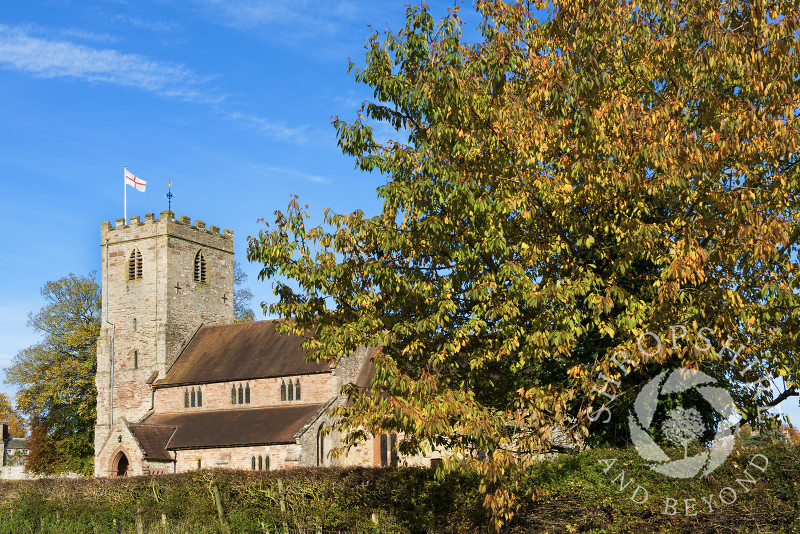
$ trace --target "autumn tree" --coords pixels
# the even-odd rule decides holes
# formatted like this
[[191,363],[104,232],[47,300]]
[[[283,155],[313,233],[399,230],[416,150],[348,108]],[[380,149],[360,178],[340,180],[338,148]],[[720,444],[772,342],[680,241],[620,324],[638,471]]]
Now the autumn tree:
[[5,393],[0,393],[0,419],[7,422],[12,437],[19,438],[25,437],[26,433],[26,427],[23,419],[14,407],[8,397]]
[[[352,402],[337,410],[352,439],[382,432],[402,431],[404,453],[432,445],[455,453],[446,466],[467,466],[482,472],[487,504],[498,528],[510,515],[517,495],[526,491],[525,467],[556,441],[554,434],[611,438],[621,431],[636,385],[673,366],[700,368],[729,386],[744,417],[752,420],[757,408],[797,394],[798,380],[798,109],[800,99],[797,1],[604,2],[571,0],[547,3],[477,1],[482,39],[465,43],[457,10],[437,23],[425,5],[409,8],[403,29],[373,35],[366,47],[366,65],[355,69],[355,79],[375,92],[353,122],[335,121],[340,146],[361,171],[382,173],[378,215],[325,213],[323,226],[306,225],[307,211],[295,198],[249,245],[248,259],[264,263],[260,278],[275,277],[278,300],[269,311],[297,321],[283,323],[286,331],[317,334],[308,344],[316,358],[331,361],[361,345],[380,346],[373,386],[363,391],[349,387]],[[777,399],[757,379],[767,376],[784,377],[786,388]],[[391,141],[376,137],[375,124],[389,124],[397,133]],[[680,344],[668,341],[672,325],[687,326]],[[648,331],[666,340],[659,349]]]
[[250,322],[255,319],[255,315],[251,305],[253,294],[249,287],[245,286],[248,277],[247,273],[243,271],[239,262],[234,262],[234,291],[233,295],[234,321],[238,323],[243,322]]
[[47,282],[40,291],[46,303],[37,313],[29,315],[28,324],[44,337],[41,341],[19,352],[6,371],[6,383],[18,386],[17,400],[20,411],[27,417],[31,425],[27,470],[44,474],[71,472],[90,475],[93,470],[94,447],[93,440],[96,415],[96,391],[94,380],[96,369],[96,342],[100,329],[101,298],[100,288],[92,273],[88,276],[69,275],[56,281]]

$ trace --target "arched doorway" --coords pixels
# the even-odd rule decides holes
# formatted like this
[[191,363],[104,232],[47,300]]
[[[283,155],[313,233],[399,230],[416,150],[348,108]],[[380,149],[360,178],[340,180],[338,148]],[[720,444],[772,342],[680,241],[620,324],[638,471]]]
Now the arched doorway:
[[127,476],[129,467],[129,460],[126,454],[121,450],[117,455],[112,465],[112,473],[116,473],[116,476]]

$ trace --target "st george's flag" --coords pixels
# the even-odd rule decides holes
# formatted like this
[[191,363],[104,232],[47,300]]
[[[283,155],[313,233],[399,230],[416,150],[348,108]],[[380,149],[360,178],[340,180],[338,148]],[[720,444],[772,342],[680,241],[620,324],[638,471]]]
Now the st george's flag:
[[138,191],[144,192],[146,187],[146,181],[138,178],[125,168],[124,171],[125,184],[131,186]]

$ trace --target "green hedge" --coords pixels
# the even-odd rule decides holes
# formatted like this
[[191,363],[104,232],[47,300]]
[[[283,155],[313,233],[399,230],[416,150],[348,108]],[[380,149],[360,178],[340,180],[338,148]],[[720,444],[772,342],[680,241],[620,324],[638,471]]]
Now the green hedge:
[[[437,478],[431,469],[304,468],[269,472],[204,470],[175,475],[113,479],[50,479],[0,483],[0,533],[34,533],[206,532],[259,533],[268,532],[455,533],[486,532],[487,526],[477,476],[459,473]],[[726,463],[705,479],[671,480],[649,470],[633,449],[607,449],[561,455],[539,463],[523,478],[523,490],[537,495],[536,500],[524,502],[512,522],[505,527],[506,532],[696,532],[800,532],[800,448],[776,442],[736,449]],[[754,454],[761,454],[770,461],[765,471],[749,468],[756,482],[744,484],[746,491],[736,482]],[[722,506],[717,495],[725,486],[737,489],[737,502]],[[649,497],[643,505],[629,499],[637,485],[647,489]],[[685,516],[685,498],[696,498],[696,516]],[[675,515],[664,515],[666,498],[676,499]],[[699,497],[715,494],[712,514]],[[621,491],[619,474],[624,468],[626,487]]]

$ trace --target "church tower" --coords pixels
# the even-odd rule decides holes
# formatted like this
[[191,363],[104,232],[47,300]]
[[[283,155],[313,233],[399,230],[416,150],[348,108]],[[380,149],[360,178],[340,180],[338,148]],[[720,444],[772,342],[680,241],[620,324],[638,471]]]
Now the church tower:
[[147,214],[143,223],[138,216],[130,217],[130,224],[119,218],[113,228],[109,222],[101,223],[102,280],[102,324],[97,346],[97,421],[95,429],[95,455],[102,449],[115,423],[123,416],[130,423],[140,422],[152,408],[152,382],[165,376],[168,368],[201,325],[229,324],[233,322],[233,232],[206,225],[198,219],[193,226],[188,216],[175,220],[172,211],[163,211],[157,220],[153,214]]

